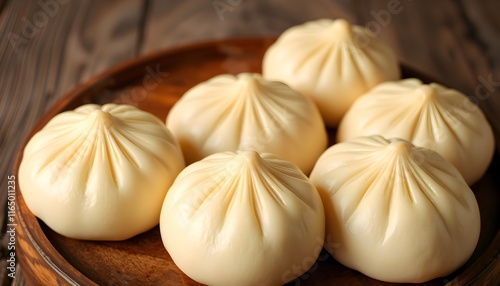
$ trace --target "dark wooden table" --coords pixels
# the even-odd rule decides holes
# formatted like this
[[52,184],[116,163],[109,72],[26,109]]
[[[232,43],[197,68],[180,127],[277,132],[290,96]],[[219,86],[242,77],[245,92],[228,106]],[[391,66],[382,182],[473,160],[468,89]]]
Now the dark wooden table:
[[367,26],[395,50],[401,61],[469,95],[485,112],[492,123],[496,133],[500,135],[500,16],[500,1],[448,0],[443,1],[421,0],[365,0],[359,1],[337,0],[303,1],[267,0],[252,1],[248,0],[178,1],[144,0],[83,1],[72,0],[0,0],[0,172],[1,206],[0,219],[2,223],[0,273],[2,285],[25,285],[21,269],[17,269],[15,279],[9,279],[7,267],[6,203],[7,184],[15,156],[24,137],[47,108],[76,85],[122,61],[155,51],[198,41],[233,37],[277,35],[290,26],[321,17],[335,18],[342,17],[354,23]]

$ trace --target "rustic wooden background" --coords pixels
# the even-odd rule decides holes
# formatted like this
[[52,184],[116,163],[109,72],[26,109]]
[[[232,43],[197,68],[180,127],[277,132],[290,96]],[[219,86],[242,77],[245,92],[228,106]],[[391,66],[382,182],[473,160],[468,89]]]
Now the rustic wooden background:
[[[494,126],[496,134],[500,133],[500,1],[448,0],[363,0],[359,1],[337,0],[303,1],[270,0],[213,0],[207,1],[115,0],[111,1],[43,0],[0,0],[0,176],[1,199],[0,222],[4,222],[7,184],[7,177],[11,172],[14,157],[22,140],[35,122],[52,103],[78,84],[120,62],[155,51],[198,41],[245,36],[276,35],[292,25],[323,17],[335,18],[342,17],[354,23],[366,25],[395,50],[401,61],[471,96],[483,109]],[[0,278],[3,285],[25,285],[19,268],[13,281],[6,276],[6,246],[5,223],[2,223],[1,243]]]

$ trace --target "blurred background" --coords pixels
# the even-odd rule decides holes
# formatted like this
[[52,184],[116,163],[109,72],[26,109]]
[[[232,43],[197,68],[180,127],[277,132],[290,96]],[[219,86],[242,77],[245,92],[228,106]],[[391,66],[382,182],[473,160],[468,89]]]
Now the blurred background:
[[[500,1],[448,0],[439,1],[425,0],[326,0],[304,1],[266,0],[191,0],[187,1],[135,0],[112,0],[108,1],[82,0],[0,0],[0,184],[2,192],[0,203],[3,209],[6,202],[6,182],[20,144],[33,125],[49,106],[78,84],[121,62],[153,52],[196,42],[234,37],[276,36],[291,26],[319,18],[344,18],[353,23],[367,27],[395,50],[401,62],[465,93],[484,110],[498,135],[500,131],[500,35]],[[4,226],[2,230],[2,259],[0,263],[0,272],[3,286],[13,282],[6,276],[5,261],[7,239]],[[24,285],[21,274],[13,284]],[[0,220],[4,222],[5,214],[1,211]]]

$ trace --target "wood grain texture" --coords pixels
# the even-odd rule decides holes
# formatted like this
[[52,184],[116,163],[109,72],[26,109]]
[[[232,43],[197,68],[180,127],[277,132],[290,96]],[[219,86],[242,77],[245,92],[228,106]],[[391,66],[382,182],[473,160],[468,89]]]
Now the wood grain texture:
[[331,1],[327,0],[311,1],[296,1],[292,4],[288,1],[281,0],[267,1],[250,1],[244,0],[228,1],[224,0],[216,1],[169,1],[155,0],[150,2],[145,25],[144,40],[140,53],[143,54],[174,46],[200,41],[212,40],[233,37],[258,36],[275,36],[291,26],[322,17],[331,18],[343,17],[349,20],[355,19],[351,11],[351,4],[347,1]]
[[[500,131],[500,34],[499,1],[449,0],[438,1],[426,0],[400,0],[401,12],[392,14],[387,24],[375,16],[384,14],[391,0],[325,0],[292,2],[284,0],[255,1],[241,0],[219,0],[225,3],[234,3],[220,17],[212,1],[176,1],[144,0],[106,1],[42,0],[43,3],[57,1],[57,12],[52,13],[41,6],[37,1],[0,0],[0,117],[0,193],[4,194],[7,175],[11,174],[14,156],[23,139],[36,121],[50,105],[79,83],[115,64],[142,54],[197,41],[252,35],[277,35],[289,26],[320,17],[343,17],[354,23],[366,25],[373,21],[380,26],[378,35],[394,48],[401,60],[429,74],[447,84],[477,98],[478,103],[488,116],[498,135]],[[5,254],[4,223],[2,229],[2,262]],[[6,198],[3,194],[0,198],[0,206],[5,206]],[[4,222],[5,212],[1,211],[0,221]],[[5,277],[5,271],[2,266],[0,277]]]

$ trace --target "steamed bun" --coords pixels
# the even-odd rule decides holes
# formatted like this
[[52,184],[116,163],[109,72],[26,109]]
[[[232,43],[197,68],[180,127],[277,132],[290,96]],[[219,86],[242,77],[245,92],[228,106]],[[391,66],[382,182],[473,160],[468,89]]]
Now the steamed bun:
[[406,141],[399,139],[385,139],[380,136],[360,137],[332,146],[320,157],[311,174],[311,180],[320,193],[325,208],[326,228],[326,235],[332,242],[324,246],[337,261],[366,275],[382,281],[404,283],[419,283],[450,274],[466,262],[473,252],[478,241],[480,230],[480,216],[475,196],[456,168],[447,162],[437,153],[426,148],[417,147]]
[[20,189],[30,210],[56,232],[71,238],[95,240],[123,240],[145,231],[158,224],[162,203],[168,189],[184,166],[182,151],[174,138],[159,119],[148,113],[129,105],[106,104],[102,106],[93,104],[88,104],[71,111],[63,112],[49,121],[46,126],[33,136],[25,148],[19,171]]
[[168,192],[161,212],[160,225],[161,237],[166,248],[177,266],[190,277],[198,282],[210,285],[280,285],[292,280],[308,270],[314,263],[322,248],[324,239],[324,212],[320,197],[308,179],[296,166],[269,153],[260,154],[254,151],[239,151],[214,154],[187,167],[180,174]]
[[278,39],[266,52],[263,61],[263,76],[269,79],[283,81],[300,92],[312,98],[316,103],[327,126],[332,127],[337,126],[341,118],[356,98],[383,81],[396,80],[400,78],[399,64],[395,55],[390,48],[377,38],[366,28],[350,24],[342,19],[333,20],[329,19],[320,19],[289,28]]
[[358,99],[344,117],[339,126],[337,134],[337,141],[341,142],[360,136],[366,136],[378,134],[387,138],[396,137],[410,141],[415,145],[429,148],[437,152],[456,167],[469,185],[480,179],[486,171],[493,157],[494,151],[494,140],[493,131],[479,107],[471,108],[472,104],[468,100],[465,95],[456,90],[447,88],[437,83],[423,84],[419,79],[406,79],[400,81],[382,83]]
[[168,114],[166,122],[167,126],[178,140],[188,164],[195,162],[207,156],[218,152],[248,149],[275,154],[286,160],[293,162],[306,174],[310,172],[316,160],[327,147],[327,137],[325,127],[317,108],[311,100],[280,82],[264,80],[259,74],[242,73],[236,76],[232,75],[220,75],[199,84],[185,93]]

